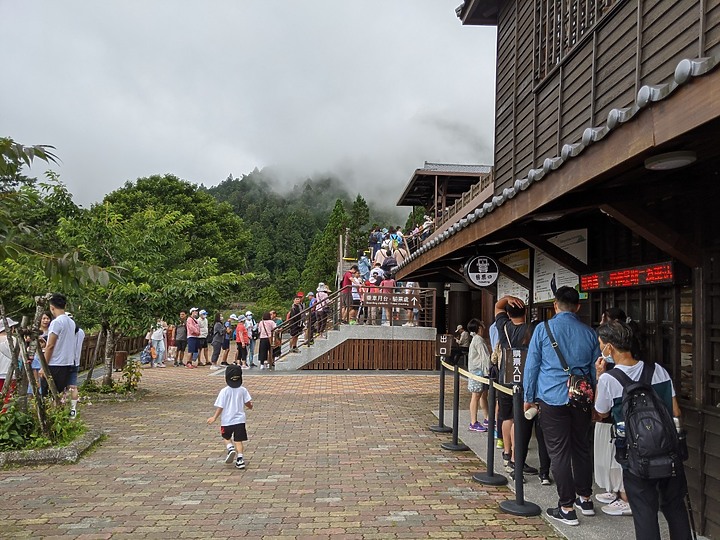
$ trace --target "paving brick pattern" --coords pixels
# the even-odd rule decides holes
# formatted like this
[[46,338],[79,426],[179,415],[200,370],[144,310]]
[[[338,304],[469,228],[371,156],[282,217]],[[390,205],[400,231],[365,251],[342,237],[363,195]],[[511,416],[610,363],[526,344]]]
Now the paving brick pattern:
[[141,384],[151,392],[142,402],[94,404],[80,411],[89,423],[106,428],[109,438],[75,465],[0,470],[0,537],[67,538],[87,539],[102,538],[230,538],[295,539],[556,538],[554,531],[539,517],[523,518],[499,513],[498,502],[514,497],[506,487],[487,487],[471,481],[482,466],[473,453],[451,453],[439,448],[449,438],[426,430],[437,421],[430,411],[437,407],[437,376],[397,374],[289,374],[254,372],[244,378],[256,406],[248,415],[247,470],[241,471],[224,463],[224,447],[217,428],[205,423],[224,378],[200,369],[169,368],[146,370]]

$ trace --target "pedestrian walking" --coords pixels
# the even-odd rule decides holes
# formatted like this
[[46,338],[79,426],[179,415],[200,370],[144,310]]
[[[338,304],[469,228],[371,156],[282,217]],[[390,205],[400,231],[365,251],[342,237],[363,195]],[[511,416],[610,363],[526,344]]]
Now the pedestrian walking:
[[244,452],[244,442],[248,440],[246,425],[246,417],[245,408],[252,409],[253,405],[250,393],[243,385],[242,370],[240,366],[232,365],[227,367],[225,374],[226,386],[220,391],[214,404],[216,408],[215,414],[207,419],[208,425],[213,424],[220,416],[221,422],[220,434],[226,445],[226,454],[225,463],[231,464],[234,460],[236,469],[245,469]]

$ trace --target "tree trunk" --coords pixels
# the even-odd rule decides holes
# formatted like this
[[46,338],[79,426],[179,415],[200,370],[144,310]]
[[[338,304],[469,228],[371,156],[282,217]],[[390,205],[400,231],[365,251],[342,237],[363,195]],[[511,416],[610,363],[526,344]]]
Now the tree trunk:
[[88,383],[92,380],[92,376],[99,357],[99,352],[101,347],[102,341],[104,336],[107,336],[108,330],[103,326],[98,334],[96,342],[96,346],[93,355],[93,359],[88,372],[86,379],[86,383]]
[[48,424],[46,413],[43,402],[40,396],[39,386],[32,372],[31,359],[29,358],[27,348],[23,342],[20,343],[20,354],[22,359],[25,373],[35,396],[35,408],[43,435],[48,438],[51,436]]
[[105,359],[104,363],[105,371],[103,379],[103,385],[108,386],[112,385],[113,381],[112,377],[113,373],[113,367],[116,344],[116,338],[114,330],[111,326],[107,331],[105,346]]

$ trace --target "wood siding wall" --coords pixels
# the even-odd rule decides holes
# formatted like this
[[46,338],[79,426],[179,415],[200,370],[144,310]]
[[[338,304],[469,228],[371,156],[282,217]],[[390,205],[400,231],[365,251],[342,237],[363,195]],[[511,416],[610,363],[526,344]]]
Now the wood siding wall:
[[609,110],[633,105],[640,86],[661,84],[670,81],[680,60],[720,52],[720,0],[659,0],[652,2],[637,0],[618,1],[608,15],[582,37],[577,44],[543,80],[537,80],[534,65],[537,42],[535,2],[518,1],[503,3],[499,14],[496,101],[495,186],[496,194],[526,175],[530,168],[541,167],[545,158],[558,156],[563,145],[579,142],[585,128],[605,124]]
[[313,370],[436,370],[435,341],[403,340],[375,340],[351,339],[344,342],[307,365],[302,369]]

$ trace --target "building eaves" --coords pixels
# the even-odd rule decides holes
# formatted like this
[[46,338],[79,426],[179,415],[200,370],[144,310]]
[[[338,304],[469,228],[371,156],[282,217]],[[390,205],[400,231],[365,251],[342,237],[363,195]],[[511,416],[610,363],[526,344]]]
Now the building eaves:
[[549,176],[567,162],[579,156],[589,146],[604,139],[607,135],[632,119],[643,109],[653,103],[662,101],[668,98],[680,87],[695,77],[699,77],[712,71],[720,62],[720,54],[716,56],[693,59],[683,59],[677,64],[672,82],[659,85],[646,85],[640,88],[634,104],[630,107],[609,110],[605,125],[594,127],[587,127],[584,131],[580,142],[564,145],[559,156],[547,157],[540,168],[530,169],[525,177],[517,179],[512,187],[507,187],[499,194],[462,218],[447,230],[425,243],[393,270],[395,272],[434,248],[464,228],[490,214],[493,210]]

